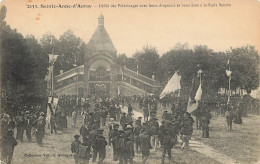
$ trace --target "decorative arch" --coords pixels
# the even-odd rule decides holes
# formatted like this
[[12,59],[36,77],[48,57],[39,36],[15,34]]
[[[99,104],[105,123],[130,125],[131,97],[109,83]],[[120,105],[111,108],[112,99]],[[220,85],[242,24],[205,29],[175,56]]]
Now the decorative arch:
[[97,71],[97,69],[101,67],[105,68],[106,71],[111,71],[111,68],[109,63],[103,60],[97,60],[93,62],[90,66],[90,70],[93,71]]

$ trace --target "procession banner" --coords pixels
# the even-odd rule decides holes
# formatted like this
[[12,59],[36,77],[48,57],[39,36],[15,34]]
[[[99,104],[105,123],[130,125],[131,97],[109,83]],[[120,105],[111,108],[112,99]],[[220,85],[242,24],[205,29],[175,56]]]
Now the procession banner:
[[53,98],[53,109],[56,109],[58,104],[59,98]]
[[165,87],[160,96],[160,100],[161,99],[168,94],[169,94],[178,90],[181,89],[180,80],[181,80],[181,76],[177,74],[179,73],[176,72],[175,73],[171,78]]

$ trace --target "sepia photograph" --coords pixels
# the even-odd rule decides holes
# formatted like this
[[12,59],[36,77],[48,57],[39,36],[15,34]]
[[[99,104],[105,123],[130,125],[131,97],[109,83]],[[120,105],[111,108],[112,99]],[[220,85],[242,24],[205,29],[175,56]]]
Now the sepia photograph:
[[260,16],[260,0],[82,0],[1,0],[0,5],[0,89],[1,93],[0,108],[0,164],[167,164],[260,164]]

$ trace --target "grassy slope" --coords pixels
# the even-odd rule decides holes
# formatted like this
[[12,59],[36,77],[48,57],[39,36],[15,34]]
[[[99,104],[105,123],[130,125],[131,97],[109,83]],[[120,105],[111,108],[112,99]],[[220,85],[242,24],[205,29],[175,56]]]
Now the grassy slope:
[[214,148],[218,151],[229,156],[234,159],[242,162],[243,163],[254,163],[260,160],[260,140],[259,136],[260,130],[259,131],[260,121],[260,116],[249,116],[247,117],[243,117],[243,124],[241,125],[233,124],[233,129],[231,132],[227,131],[227,125],[224,117],[215,117],[211,120],[210,129],[210,139],[202,139],[201,136],[202,132],[195,129],[193,136],[198,140]]

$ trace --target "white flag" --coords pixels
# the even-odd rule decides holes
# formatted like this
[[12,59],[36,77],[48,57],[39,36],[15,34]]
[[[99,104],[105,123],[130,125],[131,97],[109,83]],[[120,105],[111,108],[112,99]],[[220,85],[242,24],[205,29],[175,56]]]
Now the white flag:
[[226,70],[226,72],[227,76],[231,76],[232,71]]
[[52,97],[48,97],[48,103],[52,103]]
[[53,98],[53,111],[55,111],[55,109],[56,109],[58,104],[59,98]]
[[47,105],[47,109],[46,118],[46,122],[49,123],[50,123],[51,111],[49,105]]
[[196,93],[195,97],[196,103],[193,103],[189,97],[189,100],[187,108],[187,112],[189,112],[190,113],[196,109],[197,109],[198,105],[198,101],[200,100],[202,95],[202,92],[201,83]]
[[178,75],[176,71],[175,73],[169,81],[162,92],[160,96],[160,100],[161,99],[166,95],[177,90],[181,89],[180,80],[181,80],[181,76]]
[[52,64],[57,60],[58,56],[59,55],[49,54],[49,63],[53,63]]
[[187,107],[187,112],[191,113],[193,111],[196,109],[197,109],[198,105],[198,101],[195,102],[197,103],[193,103],[189,97],[189,101]]
[[197,101],[201,99],[202,93],[202,91],[201,84],[200,84],[195,96],[195,100]]

